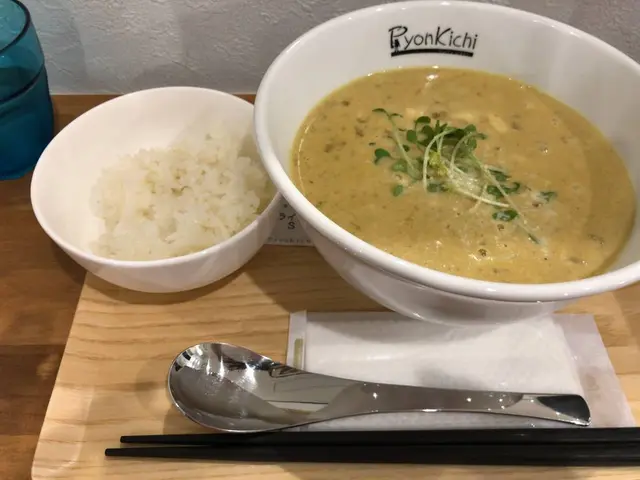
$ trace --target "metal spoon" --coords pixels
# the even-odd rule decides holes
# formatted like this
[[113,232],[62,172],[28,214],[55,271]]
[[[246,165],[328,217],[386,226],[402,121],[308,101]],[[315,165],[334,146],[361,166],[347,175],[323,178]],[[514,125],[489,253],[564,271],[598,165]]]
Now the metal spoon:
[[203,426],[229,432],[256,432],[285,428],[363,414],[417,411],[442,412],[489,413],[537,418],[586,426],[590,424],[590,410],[582,396],[566,394],[532,394],[463,390],[454,390],[363,382],[307,372],[281,364],[245,348],[223,343],[204,343],[190,347],[176,357],[169,370],[168,387],[174,404],[185,416]]

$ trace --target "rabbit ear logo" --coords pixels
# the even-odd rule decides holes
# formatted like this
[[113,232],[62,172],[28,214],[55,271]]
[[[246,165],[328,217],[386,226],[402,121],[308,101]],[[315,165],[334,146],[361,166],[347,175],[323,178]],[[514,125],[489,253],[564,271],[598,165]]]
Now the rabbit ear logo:
[[478,34],[467,32],[462,33],[454,31],[452,27],[446,27],[438,26],[435,30],[415,33],[409,31],[409,28],[403,25],[392,26],[388,31],[391,54],[392,57],[401,55],[427,53],[434,53],[458,55],[472,57],[475,51],[478,39]]

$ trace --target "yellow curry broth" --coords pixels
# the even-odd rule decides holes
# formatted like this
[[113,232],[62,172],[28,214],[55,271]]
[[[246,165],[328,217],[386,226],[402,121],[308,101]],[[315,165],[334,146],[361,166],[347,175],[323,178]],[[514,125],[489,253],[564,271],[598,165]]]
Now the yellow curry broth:
[[[294,181],[306,197],[337,224],[365,241],[403,259],[444,272],[490,281],[536,283],[566,281],[594,275],[611,263],[628,238],[635,213],[634,192],[622,160],[598,130],[570,108],[534,88],[508,78],[480,72],[452,69],[420,68],[382,72],[356,80],[328,96],[309,115],[301,127],[293,149]],[[395,143],[388,138],[390,124],[385,116],[371,112],[378,107],[402,114],[397,125],[407,126],[423,114],[461,128],[471,123],[488,138],[478,141],[476,155],[484,164],[506,170],[512,179],[527,187],[509,196],[522,215],[518,221],[500,222],[491,217],[496,208],[452,192],[427,192],[421,182],[410,183],[405,175],[391,171],[392,160],[383,159],[376,165],[373,161],[376,147],[396,153]],[[518,224],[522,220],[542,243],[535,244]],[[553,191],[558,195],[547,203],[540,200],[540,191]],[[391,193],[398,183],[407,186],[397,197]]]

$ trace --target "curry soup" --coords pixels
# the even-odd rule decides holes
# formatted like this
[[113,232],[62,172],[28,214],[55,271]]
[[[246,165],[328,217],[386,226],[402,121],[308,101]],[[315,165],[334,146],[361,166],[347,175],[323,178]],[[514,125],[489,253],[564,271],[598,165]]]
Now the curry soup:
[[577,112],[535,88],[508,78],[482,72],[443,68],[410,68],[377,73],[358,79],[329,95],[312,110],[301,126],[292,151],[292,178],[303,194],[334,222],[363,240],[395,256],[426,267],[461,276],[498,282],[543,283],[575,280],[602,272],[615,258],[629,236],[635,213],[635,194],[622,160],[601,133]]

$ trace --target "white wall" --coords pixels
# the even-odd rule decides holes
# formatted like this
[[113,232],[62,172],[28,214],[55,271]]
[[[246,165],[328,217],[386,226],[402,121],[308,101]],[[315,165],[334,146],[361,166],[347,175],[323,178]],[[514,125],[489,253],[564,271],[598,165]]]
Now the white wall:
[[[156,86],[175,84],[205,86],[236,92],[254,92],[262,75],[272,60],[286,45],[311,27],[339,14],[362,7],[382,3],[386,0],[23,0],[31,11],[46,55],[51,87],[55,93],[124,92]],[[569,23],[602,38],[640,61],[640,0],[482,0],[532,11]]]

